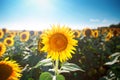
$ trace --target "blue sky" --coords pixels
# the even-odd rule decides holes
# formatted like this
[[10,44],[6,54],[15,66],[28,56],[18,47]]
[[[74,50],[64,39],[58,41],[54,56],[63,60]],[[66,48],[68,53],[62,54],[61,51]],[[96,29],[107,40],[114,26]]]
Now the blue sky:
[[74,29],[82,29],[86,27],[95,28],[96,28],[99,26],[106,26],[112,24],[116,24],[120,22],[120,0],[0,0],[0,28],[17,29],[24,30],[22,29],[31,30],[42,30],[48,28],[50,28],[52,24],[56,24],[65,25],[70,27]]

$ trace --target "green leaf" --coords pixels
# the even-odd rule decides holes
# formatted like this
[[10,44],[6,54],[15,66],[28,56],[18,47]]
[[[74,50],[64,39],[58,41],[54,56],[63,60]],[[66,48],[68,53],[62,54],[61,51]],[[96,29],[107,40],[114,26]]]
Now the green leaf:
[[57,75],[56,78],[56,80],[65,80],[65,77],[62,75]]
[[117,45],[116,48],[120,49],[120,45]]
[[105,65],[112,65],[116,63],[117,62],[119,62],[120,52],[117,52],[115,53],[111,55],[110,54],[110,58],[115,58],[110,62],[106,62]]
[[105,65],[112,65],[116,63],[117,62],[119,62],[118,58],[120,57],[118,56],[116,57],[115,57],[113,61],[105,63]]
[[41,74],[39,78],[39,80],[52,80],[52,76],[51,73],[47,72],[45,72]]
[[[71,71],[66,70],[62,70],[58,69],[58,72],[61,73],[69,73]],[[55,72],[55,69],[49,69],[49,71]]]
[[69,73],[71,71],[65,70],[60,70],[59,73]]
[[52,64],[52,63],[51,59],[45,59],[40,61],[32,68],[36,68],[40,66],[51,66]]
[[69,63],[67,62],[63,64],[61,68],[62,70],[69,71],[78,71],[79,70],[84,72],[84,70],[82,69],[77,65],[73,63]]
[[117,53],[113,53],[111,56],[110,54],[110,57],[119,56],[120,56],[120,52],[115,52]]
[[35,80],[32,78],[28,78],[28,80]]

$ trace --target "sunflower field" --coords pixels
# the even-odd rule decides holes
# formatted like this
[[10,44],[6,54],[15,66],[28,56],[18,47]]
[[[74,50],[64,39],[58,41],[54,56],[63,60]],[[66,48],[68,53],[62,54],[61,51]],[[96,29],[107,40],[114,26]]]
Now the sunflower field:
[[107,27],[100,27],[96,29],[91,29],[87,27],[81,30],[76,29],[72,29],[67,26],[56,25],[52,25],[51,29],[47,29],[43,31],[36,31],[20,30],[16,30],[0,29],[0,80],[120,80],[120,24],[116,25],[112,25]]

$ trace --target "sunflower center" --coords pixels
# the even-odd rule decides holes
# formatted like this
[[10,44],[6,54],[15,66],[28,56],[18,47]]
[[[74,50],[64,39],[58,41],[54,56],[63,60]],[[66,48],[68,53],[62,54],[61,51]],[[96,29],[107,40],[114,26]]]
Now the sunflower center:
[[91,30],[89,29],[88,28],[85,32],[86,37],[87,36],[90,36],[91,34]]
[[68,41],[65,35],[64,35],[60,33],[55,33],[57,34],[53,34],[50,38],[49,42],[50,44],[50,48],[55,51],[61,51],[66,49],[68,42]]
[[0,53],[2,51],[2,47],[0,45]]
[[110,34],[109,36],[106,37],[109,38],[110,38]]
[[111,37],[110,33],[109,36],[108,34],[106,38],[108,39],[112,38]]
[[2,29],[5,34],[7,30],[4,28]]
[[118,35],[117,34],[117,31],[116,30],[113,32],[114,36]]
[[10,76],[12,73],[12,68],[8,65],[4,64],[0,64],[0,80],[7,80]]
[[11,44],[11,40],[7,40],[7,44]]
[[97,32],[95,32],[95,36],[97,36]]
[[79,33],[75,32],[74,35],[77,36],[78,34]]
[[0,33],[0,37],[2,35],[1,31]]
[[30,31],[30,34],[33,35],[34,35],[34,31]]
[[26,34],[23,34],[22,37],[22,39],[26,39],[27,35],[26,37]]

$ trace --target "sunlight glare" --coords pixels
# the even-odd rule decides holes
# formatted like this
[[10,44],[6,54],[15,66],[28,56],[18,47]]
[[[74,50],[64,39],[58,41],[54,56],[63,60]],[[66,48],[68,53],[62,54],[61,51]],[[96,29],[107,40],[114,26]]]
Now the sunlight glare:
[[26,2],[28,3],[26,4],[29,4],[29,6],[35,6],[41,9],[42,10],[46,11],[47,10],[52,10],[54,8],[53,3],[55,1],[51,0],[30,0]]

